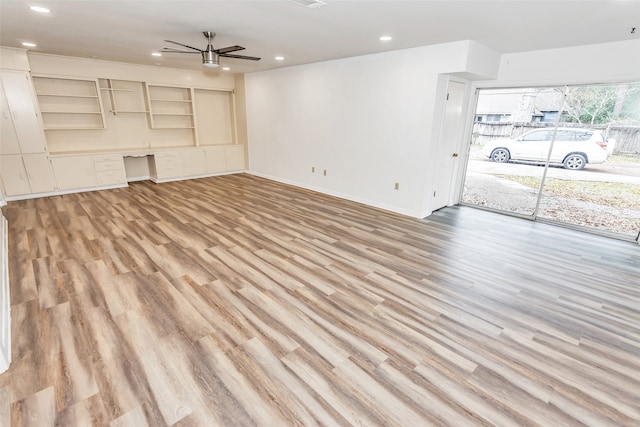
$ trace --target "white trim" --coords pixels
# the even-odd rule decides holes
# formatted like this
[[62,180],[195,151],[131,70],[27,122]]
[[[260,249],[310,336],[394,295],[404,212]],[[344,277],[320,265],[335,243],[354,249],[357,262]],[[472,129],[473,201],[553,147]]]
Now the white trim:
[[417,212],[400,209],[394,206],[383,204],[363,198],[355,197],[343,193],[331,191],[320,187],[305,185],[289,180],[253,171],[246,171],[247,174],[293,186],[313,191],[331,196],[381,209],[395,213],[415,218],[422,218],[429,215],[431,212],[426,215],[415,214]]
[[0,212],[0,374],[8,369],[11,362],[11,327],[9,282],[8,253],[8,230],[7,221]]
[[163,179],[159,179],[155,177],[149,177],[149,180],[157,184],[162,183],[181,181],[193,179],[197,179],[211,177],[227,175],[243,173],[247,172],[244,170],[237,170],[235,171],[229,171],[216,173],[196,175],[192,176],[180,177],[167,178]]
[[44,193],[38,193],[7,197],[7,201],[12,201],[32,199],[37,198],[54,196],[77,193],[104,190],[127,187],[128,186],[125,182],[124,184],[118,184],[106,186],[102,186],[94,187],[63,190],[56,191]]

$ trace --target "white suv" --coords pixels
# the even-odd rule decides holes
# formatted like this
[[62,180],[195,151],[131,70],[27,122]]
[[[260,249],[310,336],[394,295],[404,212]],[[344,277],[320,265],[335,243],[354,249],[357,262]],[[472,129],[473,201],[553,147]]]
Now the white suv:
[[[566,169],[583,169],[587,163],[597,164],[605,162],[608,156],[607,144],[599,131],[575,128],[558,128],[550,158],[550,163],[563,164]],[[553,128],[532,130],[515,139],[498,139],[487,142],[483,147],[483,154],[495,162],[505,163],[512,160],[535,162],[546,162],[554,132]]]

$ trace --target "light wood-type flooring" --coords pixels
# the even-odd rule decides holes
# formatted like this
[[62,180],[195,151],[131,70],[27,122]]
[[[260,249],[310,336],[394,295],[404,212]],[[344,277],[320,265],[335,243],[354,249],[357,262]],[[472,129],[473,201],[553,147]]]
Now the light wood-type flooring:
[[446,208],[421,221],[247,175],[232,175],[164,184],[132,183],[129,188],[12,202],[3,209],[9,221],[10,266],[13,333],[13,364],[0,378],[0,426],[46,426],[311,426],[315,425],[394,426],[640,426],[640,249],[636,245],[469,208]]

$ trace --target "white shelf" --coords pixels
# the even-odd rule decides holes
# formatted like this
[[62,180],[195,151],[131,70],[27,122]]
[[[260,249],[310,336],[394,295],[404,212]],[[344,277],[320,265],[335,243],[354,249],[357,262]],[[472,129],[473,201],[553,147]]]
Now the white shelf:
[[167,99],[150,99],[150,101],[155,102],[166,102],[185,103],[189,103],[193,102],[189,99],[190,100]]
[[150,111],[142,110],[110,110],[110,112],[116,114],[125,113],[130,114],[128,113],[133,113],[148,114],[149,112]]
[[179,126],[155,126],[154,129],[194,129],[194,127],[193,126],[189,127]]
[[151,113],[155,116],[193,116],[193,114],[189,113]]
[[33,80],[42,115],[45,131],[54,130],[93,130],[105,128],[104,114],[101,103],[100,93],[97,80],[34,76]]
[[90,98],[97,99],[98,97],[99,96],[91,95],[74,95],[70,94],[52,93],[47,93],[37,92],[36,95],[39,96],[55,97],[74,98]]
[[105,128],[93,127],[45,127],[44,130],[47,131],[55,130],[56,131],[77,130],[100,130]]
[[97,111],[41,111],[41,113],[46,114],[98,114],[98,115],[102,114],[101,112]]
[[129,92],[133,93],[135,91],[128,89],[108,88],[105,88],[101,87],[100,90],[114,92]]

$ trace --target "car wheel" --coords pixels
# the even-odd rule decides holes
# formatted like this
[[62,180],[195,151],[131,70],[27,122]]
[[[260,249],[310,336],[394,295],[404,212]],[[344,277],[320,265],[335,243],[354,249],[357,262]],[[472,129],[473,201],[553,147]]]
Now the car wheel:
[[568,169],[577,170],[583,169],[586,165],[587,161],[584,155],[578,154],[572,154],[567,156],[563,162],[564,168]]
[[508,150],[504,148],[497,148],[492,151],[490,158],[492,161],[500,163],[507,163],[510,159],[510,154]]

